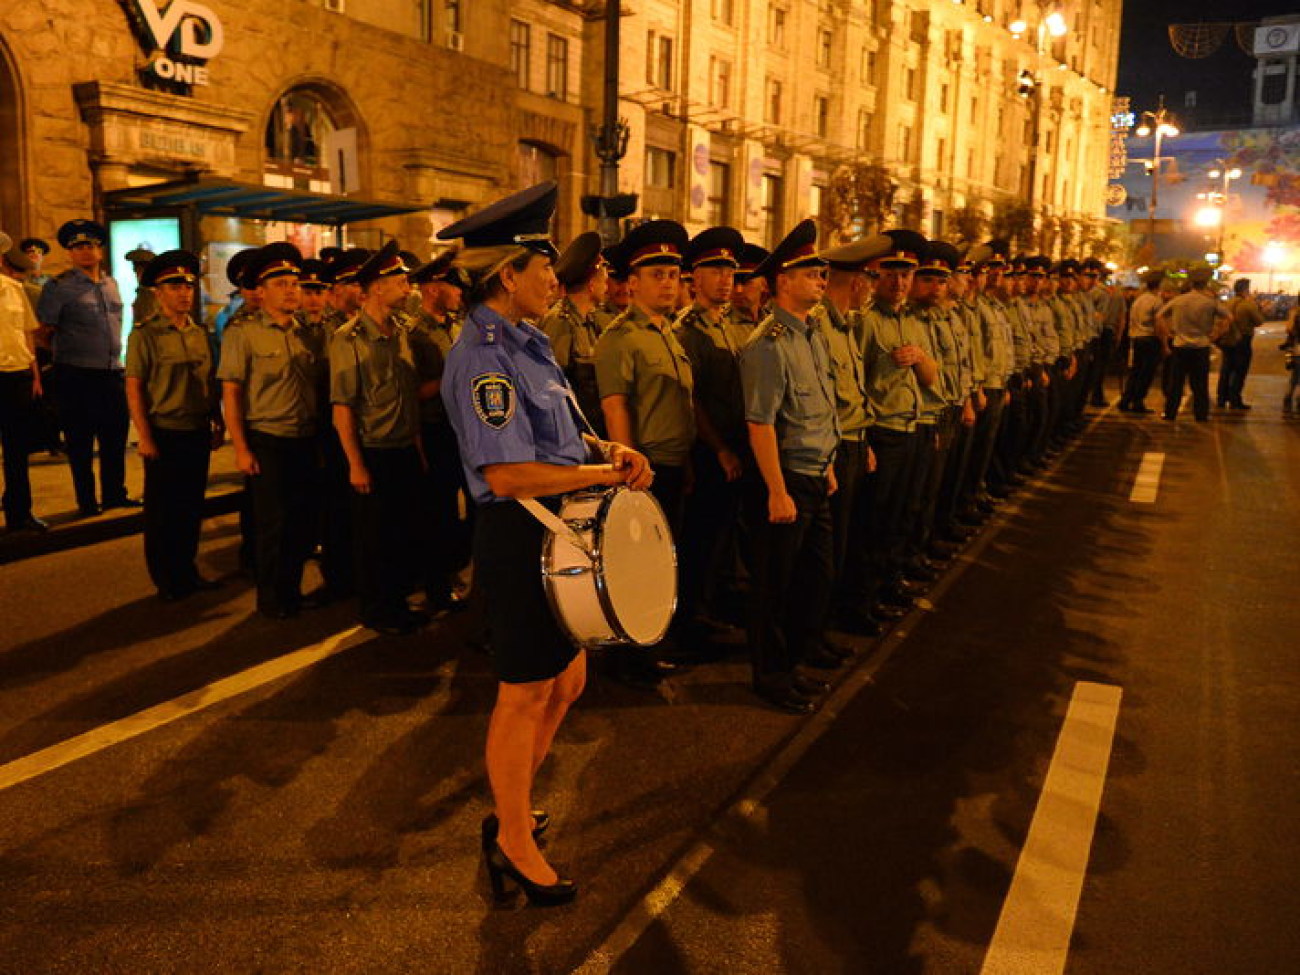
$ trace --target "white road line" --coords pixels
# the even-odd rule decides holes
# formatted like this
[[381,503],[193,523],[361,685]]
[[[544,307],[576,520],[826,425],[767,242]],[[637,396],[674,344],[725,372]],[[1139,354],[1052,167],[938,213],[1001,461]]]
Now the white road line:
[[169,701],[92,730],[9,763],[0,767],[0,792],[16,785],[215,705],[307,668],[358,644],[357,636],[363,633],[362,627],[355,626],[315,644],[276,658]]
[[1157,499],[1161,474],[1166,454],[1150,452],[1145,454],[1138,470],[1129,500],[1138,503],[1154,503]]
[[1119,687],[1086,682],[1077,683],[1028,835],[980,975],[1045,975],[1064,971],[1108,767],[1122,692]]

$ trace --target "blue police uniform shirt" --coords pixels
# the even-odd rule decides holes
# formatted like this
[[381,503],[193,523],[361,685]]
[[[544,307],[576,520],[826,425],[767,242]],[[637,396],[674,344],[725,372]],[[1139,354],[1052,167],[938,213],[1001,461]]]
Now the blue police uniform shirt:
[[54,326],[52,349],[54,363],[85,368],[121,370],[123,305],[116,282],[109,275],[102,275],[97,283],[79,269],[71,269],[52,280],[43,289],[37,308],[37,318],[42,324]]
[[449,418],[458,438],[462,462],[473,499],[479,503],[507,500],[493,494],[481,472],[488,464],[538,462],[559,465],[577,465],[587,461],[587,452],[571,402],[573,394],[555,359],[547,335],[525,321],[515,325],[486,305],[476,305],[469,311],[459,338],[448,354],[441,389]]

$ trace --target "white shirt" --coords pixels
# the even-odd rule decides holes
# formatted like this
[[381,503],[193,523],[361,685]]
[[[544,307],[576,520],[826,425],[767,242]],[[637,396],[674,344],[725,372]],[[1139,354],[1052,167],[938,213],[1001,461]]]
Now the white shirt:
[[14,372],[30,370],[34,357],[29,344],[28,334],[37,330],[38,325],[22,284],[0,272],[0,372]]
[[1135,338],[1155,337],[1155,317],[1164,305],[1157,291],[1145,291],[1135,298],[1130,313],[1130,338]]

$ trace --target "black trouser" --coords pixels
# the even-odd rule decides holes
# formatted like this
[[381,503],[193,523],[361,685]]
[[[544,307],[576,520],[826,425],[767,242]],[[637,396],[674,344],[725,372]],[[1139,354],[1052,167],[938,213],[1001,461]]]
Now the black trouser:
[[1005,413],[1007,396],[1003,389],[987,389],[986,394],[986,408],[979,414],[971,435],[970,457],[964,488],[959,502],[962,507],[966,507],[978,500],[986,494],[990,477],[990,471]]
[[1161,342],[1156,336],[1144,336],[1133,339],[1131,344],[1133,364],[1126,381],[1122,402],[1127,408],[1134,409],[1145,408],[1145,398],[1152,384],[1161,356]]
[[914,489],[918,466],[918,454],[922,451],[921,431],[903,432],[874,427],[868,431],[868,439],[876,458],[876,471],[869,490],[860,494],[859,510],[865,510],[867,556],[861,592],[864,611],[876,602],[884,587],[902,571],[907,533],[906,509]]
[[55,368],[59,414],[66,435],[67,449],[77,503],[83,509],[96,505],[93,459],[97,442],[99,453],[100,495],[105,505],[119,504],[126,499],[125,474],[125,453],[129,423],[122,371],[107,369],[91,369],[59,364]]
[[318,434],[318,511],[317,532],[321,551],[320,568],[324,584],[333,596],[349,597],[354,591],[355,560],[352,523],[352,491],[349,480],[349,465],[334,425],[330,422]]
[[303,565],[310,552],[315,514],[313,491],[316,475],[316,442],[314,437],[280,437],[254,430],[249,432],[249,445],[258,463],[259,473],[249,478],[256,543],[255,554],[258,610],[269,614],[295,611],[300,603]]
[[416,580],[415,535],[420,517],[422,471],[417,448],[411,446],[386,448],[363,447],[364,462],[370,475],[371,487],[369,494],[353,493],[353,516],[356,575],[361,621],[367,626],[383,626],[403,623],[408,611],[406,597]]
[[[953,410],[951,421],[952,442],[945,465],[934,510],[933,531],[942,534],[952,528],[961,507],[965,504],[968,475],[971,463],[975,426],[963,424],[963,409],[957,406]],[[980,422],[977,414],[975,422]]]
[[[728,553],[735,548],[737,522],[740,514],[744,478],[729,483],[714,451],[703,444],[697,444],[693,454],[692,470],[694,478],[692,491],[685,499],[681,533],[678,537],[678,556],[681,588],[678,616],[681,623],[689,625],[700,613],[716,615],[715,597],[720,577],[724,575]],[[745,451],[737,451],[747,472],[752,472],[752,460]]]
[[936,423],[920,425],[921,445],[918,449],[913,489],[910,493],[907,519],[908,523],[903,565],[913,564],[924,556],[935,533],[935,516],[937,501],[944,473],[950,457],[953,440],[951,410],[946,408],[936,419]]
[[1243,402],[1242,397],[1244,385],[1253,359],[1252,336],[1246,336],[1233,345],[1221,348],[1222,356],[1216,398],[1220,405],[1240,406]]
[[1114,349],[1116,336],[1113,329],[1104,328],[1090,344],[1091,354],[1085,394],[1095,407],[1104,404],[1104,383],[1106,374]]
[[460,517],[460,494],[466,484],[454,430],[449,422],[422,423],[421,436],[427,468],[424,473],[423,486],[427,533],[422,560],[425,590],[432,604],[445,601],[453,589],[455,577],[468,563],[469,553],[470,525]]
[[152,435],[160,455],[144,463],[144,544],[146,564],[151,580],[160,593],[182,595],[192,590],[199,578],[195,562],[199,543],[211,452],[211,436],[208,430],[174,431],[155,427]]
[[867,457],[869,449],[866,438],[858,439],[842,439],[839,443],[834,462],[837,490],[830,498],[833,538],[834,609],[838,612],[853,612],[856,608],[856,597],[862,590],[866,536],[864,521],[867,511],[861,504],[860,498],[867,483]]
[[755,685],[783,683],[806,654],[819,649],[824,636],[832,576],[833,542],[827,478],[783,471],[786,489],[794,501],[797,515],[793,523],[773,524],[768,517],[768,497],[765,483],[759,477],[746,499],[746,515],[753,533],[753,569],[748,634]]
[[1173,351],[1171,380],[1164,412],[1166,418],[1173,419],[1178,413],[1185,381],[1190,384],[1193,398],[1194,417],[1199,420],[1208,419],[1210,405],[1208,383],[1211,350],[1207,347],[1175,347]]
[[3,451],[4,488],[3,505],[7,527],[17,527],[30,520],[32,501],[29,472],[29,458],[33,445],[33,426],[35,422],[32,389],[34,376],[29,368],[10,372],[0,372],[0,447]]
[[1012,376],[1009,388],[1012,397],[1006,408],[999,433],[996,451],[996,486],[1004,489],[1016,475],[1025,459],[1031,422],[1030,415],[1030,403],[1032,392],[1026,387],[1023,375]]

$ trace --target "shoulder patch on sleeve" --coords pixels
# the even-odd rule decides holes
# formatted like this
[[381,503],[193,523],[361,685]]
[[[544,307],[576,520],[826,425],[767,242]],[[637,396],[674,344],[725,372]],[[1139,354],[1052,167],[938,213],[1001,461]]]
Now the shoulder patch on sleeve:
[[502,373],[481,373],[470,380],[473,404],[476,414],[483,423],[494,429],[502,429],[512,420],[516,407],[516,395],[510,377]]

